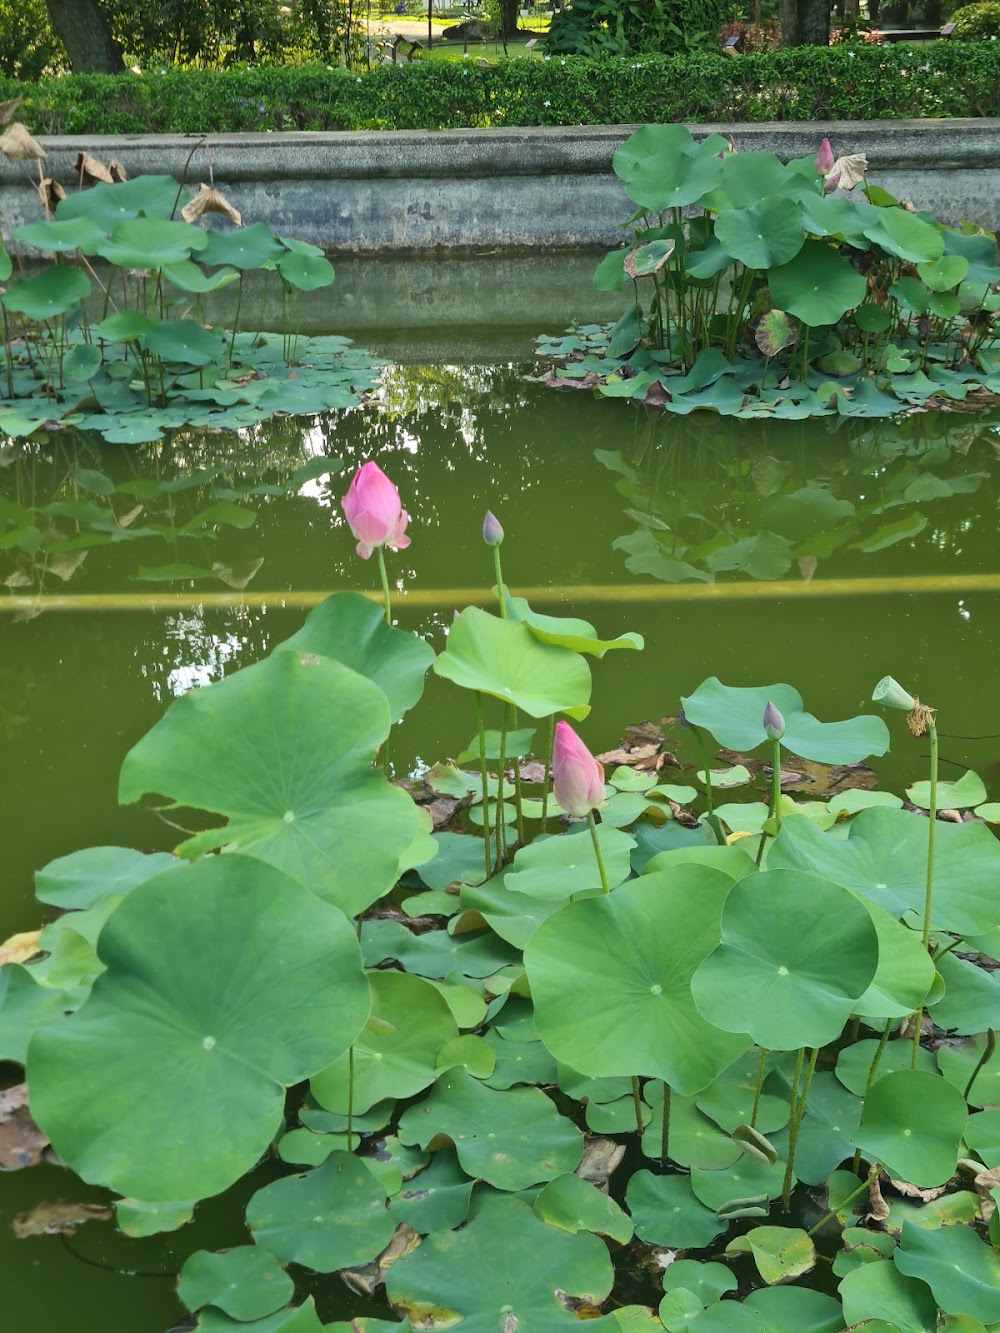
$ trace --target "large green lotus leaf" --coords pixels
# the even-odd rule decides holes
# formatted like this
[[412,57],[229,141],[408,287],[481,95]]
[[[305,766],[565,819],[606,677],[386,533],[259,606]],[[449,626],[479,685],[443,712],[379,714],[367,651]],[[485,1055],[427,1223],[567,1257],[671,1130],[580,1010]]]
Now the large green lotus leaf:
[[686,1259],[677,1259],[664,1270],[662,1282],[663,1289],[666,1293],[682,1287],[692,1292],[704,1306],[714,1303],[727,1293],[738,1288],[738,1281],[724,1264]]
[[[836,1075],[839,1081],[855,1095],[861,1097],[865,1095],[872,1066],[879,1044],[875,1039],[866,1039],[843,1047],[838,1056],[836,1067]],[[912,1040],[888,1041],[880,1055],[875,1077],[879,1079],[890,1073],[912,1067]],[[921,1046],[918,1058],[918,1068],[933,1071],[936,1067],[933,1054]]]
[[203,294],[216,291],[228,285],[239,278],[238,270],[230,267],[219,268],[209,276],[198,264],[190,260],[181,260],[162,267],[163,276],[182,291],[195,294]]
[[787,263],[797,255],[806,239],[801,210],[793,200],[780,196],[765,197],[747,208],[728,210],[719,214],[715,224],[715,236],[726,253],[749,268],[766,269]]
[[817,1262],[816,1250],[811,1238],[800,1228],[765,1225],[755,1228],[734,1238],[726,1247],[726,1253],[750,1253],[762,1279],[769,1285],[792,1280],[812,1270]]
[[517,960],[517,952],[488,930],[452,935],[446,930],[437,930],[414,934],[399,922],[388,920],[366,920],[362,927],[361,944],[366,966],[373,967],[389,959],[395,960],[408,972],[434,979],[441,979],[454,973],[458,976],[480,978],[488,977]]
[[845,1276],[839,1286],[845,1322],[853,1328],[856,1324],[866,1330],[868,1320],[884,1320],[886,1324],[902,1333],[932,1333],[937,1327],[938,1308],[930,1290],[924,1282],[903,1275],[892,1263],[877,1261],[859,1266]]
[[286,1308],[270,1316],[247,1323],[235,1320],[213,1307],[207,1307],[201,1313],[192,1333],[322,1333],[331,1326],[322,1324],[316,1312],[314,1299],[311,1295],[301,1306]]
[[590,712],[591,677],[589,668],[581,655],[566,648],[539,642],[527,625],[497,617],[470,606],[461,612],[450,628],[446,650],[435,659],[434,671],[465,689],[481,691],[505,701],[534,717],[545,717],[562,711],[579,721]]
[[873,901],[857,894],[857,899],[868,909],[878,937],[878,966],[872,982],[856,1003],[855,1011],[867,1018],[887,1019],[904,1017],[913,1012],[924,1003],[935,981],[935,967],[918,933],[906,927]]
[[[603,1239],[585,1232],[571,1234],[545,1224],[519,1199],[490,1195],[483,1199],[471,1223],[458,1231],[436,1232],[390,1266],[385,1277],[390,1303],[427,1331],[450,1326],[460,1320],[465,1333],[496,1333],[496,1329],[524,1329],[539,1333],[567,1333],[578,1326],[577,1304],[600,1305],[612,1287],[615,1273]],[[618,1328],[608,1319],[593,1325],[599,1333]]]
[[800,1181],[812,1185],[821,1185],[832,1173],[853,1151],[853,1136],[860,1122],[862,1102],[842,1085],[833,1073],[822,1071],[815,1074],[810,1084],[804,1117],[801,1121],[794,1162],[795,1172]]
[[[986,801],[987,793],[982,779],[973,771],[967,771],[954,782],[942,782],[937,785],[937,809],[963,809],[977,806]],[[907,798],[914,804],[923,809],[930,809],[930,780],[925,780],[913,784],[906,789]]]
[[195,1207],[195,1201],[179,1201],[160,1203],[145,1203],[137,1200],[120,1198],[114,1201],[117,1226],[125,1235],[136,1238],[142,1238],[177,1229],[191,1221]]
[[285,1262],[293,1262],[324,1273],[367,1264],[385,1248],[395,1231],[395,1223],[387,1207],[387,1191],[361,1159],[345,1151],[335,1151],[319,1166],[307,1172],[279,1179],[257,1191],[247,1206],[247,1222],[257,1242]]
[[427,1167],[406,1181],[392,1197],[390,1207],[397,1222],[404,1222],[422,1235],[453,1229],[461,1225],[468,1216],[474,1182],[459,1166],[456,1154],[450,1149],[439,1149],[433,1154]]
[[799,201],[806,228],[816,236],[834,236],[845,240],[855,249],[867,250],[871,246],[863,230],[876,215],[877,210],[860,200],[840,198],[829,195],[812,194],[803,196]]
[[711,676],[693,694],[682,699],[686,719],[692,724],[707,729],[722,746],[743,752],[754,749],[767,740],[762,721],[765,707],[770,701],[779,709],[785,721],[784,747],[800,757],[830,764],[851,764],[873,755],[883,755],[889,747],[889,731],[880,718],[862,715],[843,722],[822,723],[805,711],[801,695],[792,687],[782,684],[760,687],[730,687]]
[[966,1143],[982,1158],[988,1169],[1000,1168],[1000,1110],[979,1111],[970,1117],[965,1136]]
[[614,153],[613,170],[625,184],[629,197],[640,206],[657,213],[669,208],[678,208],[697,202],[704,194],[718,185],[722,178],[723,160],[718,154],[725,144],[718,136],[710,136],[713,142],[696,143],[685,126],[674,124],[650,124],[640,128]]
[[955,1172],[959,1145],[966,1127],[968,1117],[964,1097],[945,1077],[919,1069],[903,1069],[886,1075],[876,1081],[866,1095],[861,1123],[852,1140],[871,1160],[881,1162],[891,1176],[925,1188],[932,1188],[946,1183]]
[[193,252],[203,251],[208,243],[209,233],[187,222],[148,217],[125,219],[115,224],[111,231],[110,239],[97,248],[97,253],[114,265],[128,269],[155,269],[190,258]]
[[[741,1306],[728,1299],[713,1304],[690,1324],[691,1333],[841,1333],[844,1323],[839,1302],[824,1293],[797,1286],[780,1286],[751,1292]],[[865,1333],[878,1333],[878,1329],[868,1330],[866,1325]]]
[[201,1250],[189,1256],[183,1265],[178,1279],[178,1297],[189,1310],[195,1311],[211,1304],[238,1321],[249,1321],[274,1313],[288,1304],[294,1293],[294,1284],[272,1255],[262,1248],[248,1244],[217,1253]]
[[[464,886],[480,884],[486,878],[482,840],[467,834],[440,832],[430,835],[437,850],[433,858],[419,866],[417,874],[430,891],[444,892],[454,885]],[[468,788],[459,795],[467,795]],[[467,785],[462,780],[461,787]]]
[[1000,1029],[1000,977],[971,962],[956,957],[950,953],[938,960],[937,967],[945,988],[943,997],[935,1005],[933,1015],[936,1026],[963,1036],[974,1035],[991,1029]]
[[[461,909],[479,912],[490,928],[501,939],[522,950],[539,925],[563,905],[561,900],[547,901],[514,891],[508,884],[508,875],[501,873],[480,886],[462,886]],[[584,891],[586,896],[592,897],[603,890]]]
[[104,239],[104,230],[89,219],[80,218],[65,220],[49,220],[14,228],[12,234],[15,240],[47,253],[64,253],[76,250],[91,254]]
[[626,1193],[626,1205],[631,1215],[637,1236],[651,1244],[678,1249],[701,1248],[710,1244],[715,1237],[725,1230],[728,1224],[716,1217],[714,1212],[699,1201],[693,1194],[690,1180],[684,1175],[656,1175],[645,1169],[634,1172],[629,1181]]
[[[754,1048],[723,1072],[698,1098],[698,1107],[730,1135],[742,1124],[748,1124],[752,1116],[756,1096],[760,1053]],[[765,1076],[765,1088],[758,1102],[755,1126],[765,1136],[784,1128],[790,1117],[789,1098],[769,1089],[768,1080]]]
[[964,1090],[975,1073],[967,1098],[970,1105],[991,1108],[1000,1107],[1000,1049],[995,1049],[988,1059],[985,1058],[987,1038],[984,1033],[952,1046],[940,1046],[937,1055],[938,1065],[944,1077],[957,1087]]
[[[42,984],[34,975],[34,969],[18,964],[9,963],[0,968],[0,1060],[24,1064],[30,1038],[37,1029],[56,1022],[79,1007],[87,997],[90,987],[87,981],[67,989]],[[79,939],[79,971],[85,972],[93,957],[93,951],[87,943]]]
[[290,638],[277,645],[274,651],[295,651],[333,658],[378,685],[388,699],[391,717],[396,720],[416,704],[423,692],[425,675],[434,659],[433,649],[419,637],[387,626],[382,609],[358,593],[340,592],[327,598],[310,612],[300,630]]
[[989,1325],[1000,1320],[1000,1253],[991,1245],[980,1240],[972,1228],[960,1225],[947,1226],[931,1231],[906,1221],[902,1228],[900,1244],[892,1256],[896,1266],[904,1275],[927,1282],[940,1308],[950,1314],[971,1316]]
[[939,259],[944,252],[944,240],[937,227],[901,208],[893,207],[879,209],[876,215],[864,228],[864,234],[876,245],[888,253],[911,263],[923,263]]
[[696,971],[691,984],[693,998],[704,1019],[725,1031],[748,1033],[756,1043],[770,1050],[790,1050],[805,1046],[820,1047],[836,1039],[877,970],[878,936],[864,904],[848,891],[816,876],[785,870],[771,870],[748,876],[734,884],[723,907],[721,944]]
[[547,1224],[568,1232],[588,1231],[611,1238],[619,1244],[627,1244],[633,1237],[633,1225],[631,1220],[614,1200],[576,1174],[566,1173],[555,1178],[543,1187],[534,1204],[535,1215]]
[[202,368],[221,359],[225,351],[226,341],[221,331],[206,329],[194,319],[162,320],[147,331],[142,340],[146,350],[165,361]]
[[242,227],[229,232],[214,231],[206,233],[207,243],[199,257],[201,262],[209,266],[224,265],[243,270],[255,270],[263,267],[270,261],[277,261],[287,254],[286,250],[266,225],[259,222],[247,227]]
[[556,1063],[540,1041],[507,1041],[494,1031],[487,1031],[484,1039],[495,1054],[495,1067],[493,1073],[484,1081],[488,1087],[505,1090],[519,1084],[548,1084],[556,1081]]
[[731,1166],[720,1170],[691,1169],[690,1183],[695,1197],[708,1208],[714,1211],[722,1209],[734,1200],[759,1199],[776,1199],[781,1193],[786,1164],[781,1160],[771,1163],[744,1156]]
[[794,258],[787,263],[770,270],[768,284],[771,298],[775,305],[811,327],[835,324],[847,312],[863,302],[867,292],[867,280],[830,245],[822,241],[808,240]]
[[[446,1000],[430,981],[393,970],[371,972],[372,1019],[353,1047],[353,1109],[362,1113],[384,1099],[411,1097],[431,1084],[437,1075],[437,1058],[443,1046],[458,1035],[458,1029]],[[329,1111],[346,1114],[351,1104],[351,1058],[346,1054],[311,1079],[310,1087],[318,1103]]]
[[724,161],[721,188],[705,200],[705,207],[721,213],[731,208],[745,209],[769,196],[785,196],[790,200],[814,194],[816,189],[816,177],[812,171],[806,176],[791,163],[784,164],[772,153],[763,150],[737,153],[727,152]]
[[[587,829],[581,826],[581,831],[535,841],[516,852],[512,871],[504,876],[504,886],[508,890],[548,901],[561,901],[582,890],[602,888],[601,874],[591,837]],[[630,855],[636,844],[634,839],[613,826],[601,824],[596,831],[610,887],[614,888],[627,879],[631,872]]]
[[59,202],[56,209],[56,219],[88,218],[107,231],[117,222],[142,215],[168,219],[175,209],[180,209],[190,197],[172,176],[144,175],[118,184],[99,183],[91,188],[70,194]]
[[14,283],[2,296],[2,303],[9,311],[22,313],[32,320],[43,321],[54,319],[66,314],[88,296],[91,290],[90,280],[81,270],[66,264],[48,266],[40,272]]
[[[177,850],[190,857],[220,846],[252,855],[279,867],[353,917],[393,887],[423,826],[420,813],[409,797],[372,767],[372,758],[389,733],[391,717],[381,688],[332,659],[283,652],[176,700],[162,719],[127,755],[121,772],[120,800],[133,803],[145,793],[159,792],[179,803],[229,817],[227,825],[195,835]],[[432,854],[430,839],[419,838],[428,847],[412,856],[417,862]]]
[[[829,837],[804,818],[786,819],[768,854],[768,867],[807,870],[850,888],[897,918],[909,910],[922,916],[925,901],[928,827],[925,819],[908,811],[872,807],[854,817],[846,839]],[[985,933],[1000,921],[1000,896],[994,891],[1000,871],[1000,845],[988,828],[976,822],[953,824],[939,821],[936,829],[932,926],[965,935]]]
[[579,1163],[583,1147],[582,1136],[571,1121],[560,1115],[553,1102],[538,1088],[524,1086],[501,1092],[485,1086],[462,1069],[457,1067],[444,1073],[425,1100],[409,1108],[400,1119],[399,1139],[425,1147],[440,1135],[452,1141],[464,1172],[504,1190],[520,1190],[574,1170]]
[[513,596],[506,592],[507,615],[510,619],[527,624],[539,641],[571,649],[576,652],[599,658],[614,649],[642,649],[644,645],[643,637],[635,632],[627,632],[612,640],[600,640],[595,628],[588,622],[579,618],[550,616],[534,611],[525,598]]
[[538,1033],[555,1058],[590,1076],[645,1075],[661,1078],[683,1096],[700,1091],[749,1047],[749,1039],[724,1033],[700,1017],[691,996],[691,977],[718,942],[723,904],[734,883],[726,874],[708,867],[693,865],[642,877],[598,898],[569,903],[544,922],[526,944],[524,959],[532,992]]
[[276,265],[279,274],[290,286],[302,291],[312,291],[331,285],[334,280],[334,270],[332,265],[323,255],[289,252],[279,258]]
[[[668,1153],[670,1160],[683,1166],[719,1170],[734,1164],[742,1154],[740,1146],[698,1107],[696,1098],[672,1094],[670,1104]],[[662,1145],[663,1107],[663,1082],[653,1081],[643,1089],[643,1098],[653,1110],[652,1120],[643,1135],[643,1151],[647,1157],[659,1159]]]
[[358,1037],[370,1010],[370,994],[353,928],[341,912],[266,864],[244,856],[209,858],[146,883],[123,900],[101,933],[97,949],[105,968],[84,1008],[67,1020],[36,1032],[28,1051],[28,1076],[33,1113],[63,1160],[85,1179],[150,1202],[203,1198],[223,1190],[248,1171],[273,1138],[282,1118],[286,1087],[307,1078],[336,1059]]
[[35,895],[38,900],[65,910],[90,908],[110,894],[123,896],[139,885],[164,872],[184,866],[184,862],[166,853],[143,853],[127,848],[107,846],[88,848],[57,859],[35,873]]

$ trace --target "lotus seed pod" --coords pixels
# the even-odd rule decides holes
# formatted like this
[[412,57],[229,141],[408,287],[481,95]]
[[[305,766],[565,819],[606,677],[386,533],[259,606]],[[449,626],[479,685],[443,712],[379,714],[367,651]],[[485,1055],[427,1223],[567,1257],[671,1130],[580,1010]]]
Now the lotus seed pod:
[[910,713],[916,705],[916,701],[892,676],[886,676],[876,685],[872,695],[872,702]]
[[483,540],[489,546],[498,547],[504,540],[504,530],[496,517],[491,511],[486,511],[483,523]]
[[773,741],[779,741],[785,733],[785,722],[782,714],[771,701],[768,701],[763,714],[763,728],[768,738]]

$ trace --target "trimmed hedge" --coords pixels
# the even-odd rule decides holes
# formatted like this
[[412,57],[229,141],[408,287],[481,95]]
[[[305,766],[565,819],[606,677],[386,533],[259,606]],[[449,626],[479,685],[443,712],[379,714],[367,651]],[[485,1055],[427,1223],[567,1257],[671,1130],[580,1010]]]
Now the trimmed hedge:
[[728,58],[716,54],[625,58],[553,57],[545,62],[520,57],[492,65],[431,61],[379,67],[359,75],[322,66],[296,68],[270,67],[228,71],[179,70],[138,76],[68,76],[26,84],[0,79],[0,100],[20,93],[26,102],[21,114],[35,133],[64,134],[369,129],[420,129],[668,122],[741,122],[989,116],[1000,115],[1000,43],[947,42],[916,46],[807,47]]

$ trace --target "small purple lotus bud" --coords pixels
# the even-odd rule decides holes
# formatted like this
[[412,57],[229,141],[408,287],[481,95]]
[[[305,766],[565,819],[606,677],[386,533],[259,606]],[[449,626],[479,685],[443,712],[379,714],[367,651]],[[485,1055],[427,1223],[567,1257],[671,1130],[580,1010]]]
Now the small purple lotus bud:
[[785,732],[785,722],[781,713],[772,702],[768,700],[763,715],[763,728],[768,738],[773,741],[780,741]]
[[504,539],[504,531],[499,521],[491,511],[486,511],[483,523],[483,540],[487,545],[495,547],[500,545]]

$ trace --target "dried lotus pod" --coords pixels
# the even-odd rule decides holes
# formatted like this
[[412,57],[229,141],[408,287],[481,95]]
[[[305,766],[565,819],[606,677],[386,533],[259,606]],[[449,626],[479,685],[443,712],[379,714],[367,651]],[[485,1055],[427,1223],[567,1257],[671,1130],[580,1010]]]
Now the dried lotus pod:
[[240,213],[221,192],[202,183],[197,193],[181,211],[181,218],[190,223],[196,222],[206,213],[212,212],[222,214],[228,218],[238,227],[242,225],[242,218]]

